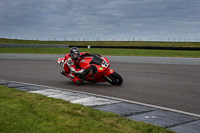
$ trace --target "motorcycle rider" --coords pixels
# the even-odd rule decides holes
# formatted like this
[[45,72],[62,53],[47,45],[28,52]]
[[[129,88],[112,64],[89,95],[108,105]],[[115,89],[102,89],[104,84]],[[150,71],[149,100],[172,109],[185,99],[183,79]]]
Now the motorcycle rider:
[[64,65],[63,63],[64,69],[66,71],[63,71],[60,73],[68,77],[74,81],[72,82],[74,82],[78,85],[82,84],[81,83],[81,79],[76,75],[81,75],[83,77],[89,73],[90,69],[83,69],[79,68],[79,63],[82,58],[80,57],[86,54],[91,54],[89,53],[80,53],[79,49],[77,47],[73,47],[70,49],[70,53],[67,53],[65,56],[64,61]]

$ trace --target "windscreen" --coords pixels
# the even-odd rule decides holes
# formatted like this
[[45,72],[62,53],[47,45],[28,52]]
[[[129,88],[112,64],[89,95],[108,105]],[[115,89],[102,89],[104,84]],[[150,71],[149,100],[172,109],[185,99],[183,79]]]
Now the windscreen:
[[94,57],[93,55],[93,58],[91,62],[90,63],[90,64],[94,64],[101,65],[101,64],[103,60],[104,59],[102,59],[99,57],[95,55]]

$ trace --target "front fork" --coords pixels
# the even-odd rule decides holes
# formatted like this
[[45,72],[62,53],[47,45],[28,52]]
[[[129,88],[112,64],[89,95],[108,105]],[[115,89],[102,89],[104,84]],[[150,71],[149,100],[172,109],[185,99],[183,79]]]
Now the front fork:
[[115,71],[113,69],[109,69],[108,71],[103,77],[106,81],[112,84],[113,80],[112,82],[112,77],[111,79],[109,75],[110,75]]
[[107,81],[113,82],[111,81],[113,80],[109,78],[109,74],[110,75],[115,71],[113,69],[109,69],[107,73],[104,74],[104,78],[108,80]]
[[115,72],[114,71],[113,69],[109,69],[107,73],[105,73],[106,78],[107,77],[111,74]]

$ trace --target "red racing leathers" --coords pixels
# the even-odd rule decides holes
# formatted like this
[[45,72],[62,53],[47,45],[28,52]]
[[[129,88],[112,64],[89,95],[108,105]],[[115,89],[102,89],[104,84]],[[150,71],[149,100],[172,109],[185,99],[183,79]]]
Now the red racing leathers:
[[[65,75],[71,79],[77,84],[80,84],[81,83],[81,79],[75,75],[78,74],[82,74],[84,73],[84,69],[82,69],[78,68],[79,64],[79,63],[82,58],[80,56],[77,60],[73,60],[70,55],[70,53],[67,53],[65,56],[64,61],[64,65]],[[86,53],[80,53],[80,55],[84,55]]]

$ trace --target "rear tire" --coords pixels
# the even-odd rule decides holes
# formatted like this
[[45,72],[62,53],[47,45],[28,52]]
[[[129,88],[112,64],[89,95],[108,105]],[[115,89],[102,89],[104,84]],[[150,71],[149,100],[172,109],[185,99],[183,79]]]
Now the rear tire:
[[113,73],[108,76],[109,77],[105,76],[104,75],[104,79],[108,82],[114,85],[121,85],[123,83],[123,79],[122,78],[117,72],[113,72]]

